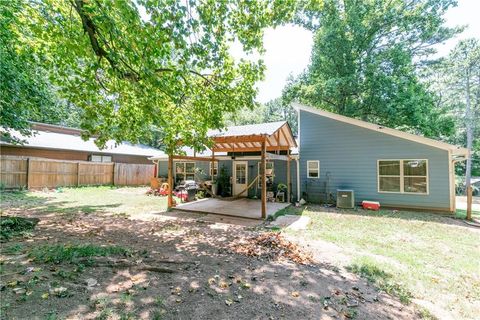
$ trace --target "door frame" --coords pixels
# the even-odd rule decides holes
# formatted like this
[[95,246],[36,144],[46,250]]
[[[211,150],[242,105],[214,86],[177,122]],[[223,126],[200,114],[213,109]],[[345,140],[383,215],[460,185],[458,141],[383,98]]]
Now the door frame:
[[[232,192],[233,190],[232,195],[235,196],[240,192],[246,187],[248,186],[248,161],[244,160],[233,160],[233,170]],[[243,188],[239,190],[237,190],[236,175],[236,165],[239,164],[245,164],[245,187],[241,187]],[[248,195],[248,192],[247,192],[243,194],[246,196]]]

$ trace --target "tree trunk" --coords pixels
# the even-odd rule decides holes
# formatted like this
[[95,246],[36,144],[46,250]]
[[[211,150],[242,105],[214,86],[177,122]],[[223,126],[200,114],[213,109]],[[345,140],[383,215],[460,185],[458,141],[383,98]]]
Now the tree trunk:
[[471,169],[472,161],[471,157],[472,153],[473,135],[471,108],[470,75],[470,66],[468,66],[466,72],[466,105],[465,116],[466,132],[467,148],[469,152],[468,157],[466,163],[466,171],[465,175],[466,191],[471,185]]
[[466,108],[465,113],[466,133],[468,156],[466,163],[465,184],[465,188],[467,195],[467,214],[466,219],[471,221],[471,177],[472,155],[473,134],[472,121],[472,116],[470,91],[470,66],[467,66],[466,73]]

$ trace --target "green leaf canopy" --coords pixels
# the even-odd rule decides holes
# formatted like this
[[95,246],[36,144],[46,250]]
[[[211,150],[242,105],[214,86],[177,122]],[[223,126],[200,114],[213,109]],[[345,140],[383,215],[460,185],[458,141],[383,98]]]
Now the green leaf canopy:
[[24,26],[24,41],[32,43],[38,52],[45,56],[50,75],[51,81],[61,88],[61,95],[85,111],[82,126],[91,135],[96,135],[98,145],[103,146],[108,139],[138,141],[139,137],[145,136],[153,125],[161,128],[163,143],[167,152],[172,153],[178,151],[178,141],[201,150],[207,144],[206,133],[209,128],[221,128],[223,124],[223,113],[246,107],[254,108],[256,92],[254,83],[263,77],[264,65],[260,59],[245,59],[237,61],[231,56],[230,47],[234,43],[241,46],[246,53],[256,56],[263,51],[262,41],[264,29],[289,19],[293,7],[291,1],[205,1],[149,0],[127,1],[47,0],[39,2],[33,0],[28,2],[20,17]]

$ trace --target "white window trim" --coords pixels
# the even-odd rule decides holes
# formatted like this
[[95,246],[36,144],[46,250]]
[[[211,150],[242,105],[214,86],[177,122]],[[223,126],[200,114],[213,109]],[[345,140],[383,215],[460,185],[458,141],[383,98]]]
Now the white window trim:
[[[189,163],[193,163],[194,165],[194,170],[195,168],[195,162],[193,161],[179,161],[174,163],[174,181],[177,181],[177,172],[176,168],[177,164],[181,164],[180,163],[184,165],[184,172],[180,174],[183,175],[185,181],[186,179],[187,174],[186,171],[186,164]],[[195,172],[193,173],[188,173],[188,175],[194,175],[194,181],[195,179]]]
[[[112,157],[111,155],[91,154],[89,158],[90,163],[91,162],[100,163],[111,163],[112,161]],[[94,158],[95,157],[99,157],[99,159],[100,161],[93,160]],[[106,157],[107,158],[111,159],[109,161],[105,161]]]
[[[307,160],[307,178],[312,179],[319,179],[320,177],[320,165],[319,160]],[[318,173],[318,175],[316,177],[312,176],[310,176],[309,165],[309,163],[317,163]]]
[[212,180],[213,178],[218,176],[218,167],[219,163],[218,161],[214,161],[214,167],[216,170],[216,174],[213,174],[212,167],[212,163],[210,160],[209,165],[209,175]]
[[[377,192],[380,193],[401,194],[416,195],[429,195],[429,163],[428,159],[407,158],[403,159],[377,159]],[[409,177],[416,178],[414,177],[426,178],[426,193],[410,192],[404,192],[404,169],[403,162],[406,160],[411,160],[426,161],[426,176],[406,176]],[[379,161],[400,161],[400,176],[394,175],[382,175],[382,177],[400,177],[400,191],[380,191],[380,186]]]

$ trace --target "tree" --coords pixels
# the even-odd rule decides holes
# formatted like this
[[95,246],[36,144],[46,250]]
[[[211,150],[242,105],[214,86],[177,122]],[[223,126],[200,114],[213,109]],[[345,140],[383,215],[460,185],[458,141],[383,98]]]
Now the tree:
[[297,100],[322,109],[353,117],[431,136],[440,135],[439,129],[450,129],[451,120],[433,111],[432,95],[418,79],[417,68],[422,60],[433,52],[432,46],[449,38],[459,30],[443,27],[445,11],[454,4],[453,0],[433,1],[429,0],[409,1],[400,0],[384,1],[326,0],[321,3],[309,3],[301,8],[296,18],[296,22],[314,31],[314,43],[310,65],[305,72],[287,86],[284,91],[284,100]]
[[294,134],[297,134],[297,114],[290,103],[285,103],[283,99],[280,97],[259,105],[256,109],[243,108],[239,111],[232,113],[226,115],[226,123],[229,125],[241,125],[265,123],[271,122],[284,121],[288,122]]
[[470,153],[465,165],[465,181],[466,187],[470,186],[472,171],[476,174],[480,176],[479,149],[479,142],[473,138],[477,137],[480,129],[480,41],[477,39],[467,39],[459,42],[446,58],[430,68],[433,69],[433,75],[430,79],[431,84],[437,93],[437,108],[452,113],[455,117],[459,130],[450,138],[451,142],[457,143],[465,145],[469,149]]
[[236,41],[241,44],[246,53],[263,52],[262,39],[264,28],[284,22],[291,15],[291,1],[250,1],[246,2],[228,1],[187,1],[151,0],[98,1],[76,0],[65,1],[47,0],[40,2],[31,0],[20,18],[28,22],[23,35],[36,44],[39,53],[46,57],[46,66],[51,72],[50,76],[64,97],[83,110],[84,116],[80,126],[90,134],[97,136],[96,143],[101,147],[109,140],[138,142],[140,137],[147,135],[152,125],[161,128],[162,143],[169,154],[179,151],[178,142],[201,150],[209,141],[205,136],[209,128],[223,128],[223,114],[245,107],[253,108],[257,105],[255,101],[256,91],[254,83],[263,77],[264,65],[260,59],[254,59],[235,61],[229,52],[229,45]]
[[23,7],[22,1],[0,1],[0,120],[0,125],[2,129],[2,138],[15,143],[21,142],[13,136],[11,130],[15,130],[26,136],[31,135],[31,125],[29,121],[37,121],[51,123],[73,124],[77,121],[76,116],[78,112],[75,107],[58,98],[48,79],[47,71],[41,66],[41,56],[37,55],[31,45],[27,43],[20,44],[19,40],[22,29],[22,24],[19,17]]

